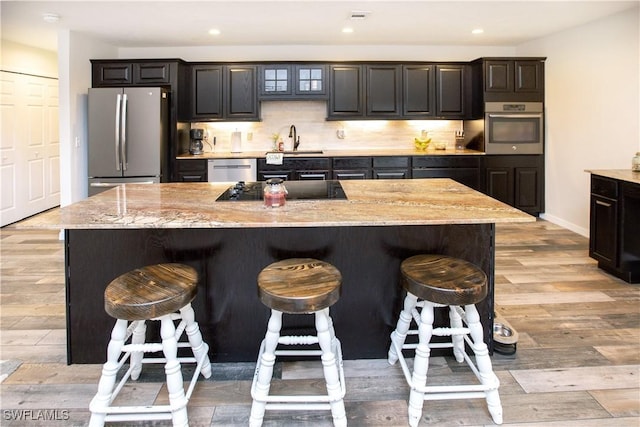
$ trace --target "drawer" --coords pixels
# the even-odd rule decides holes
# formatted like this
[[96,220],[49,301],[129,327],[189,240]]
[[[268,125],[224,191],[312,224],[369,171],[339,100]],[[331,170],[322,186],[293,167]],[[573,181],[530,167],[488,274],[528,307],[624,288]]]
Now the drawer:
[[176,162],[178,172],[202,171],[207,171],[207,159],[187,159],[183,160],[181,159]]
[[337,157],[333,159],[333,169],[364,169],[371,168],[372,163],[370,157]]
[[618,185],[616,180],[610,179],[603,177],[592,175],[591,180],[591,193],[597,195],[613,199],[618,199]]
[[373,168],[408,168],[409,164],[409,157],[403,157],[392,156],[388,157],[373,157]]
[[413,169],[420,168],[479,168],[480,164],[480,158],[476,156],[413,156]]

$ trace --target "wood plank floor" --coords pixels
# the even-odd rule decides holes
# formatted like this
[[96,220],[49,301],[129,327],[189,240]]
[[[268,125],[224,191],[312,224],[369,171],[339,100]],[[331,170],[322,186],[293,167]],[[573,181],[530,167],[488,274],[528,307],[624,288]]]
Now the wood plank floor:
[[[504,410],[504,425],[533,426],[640,426],[640,286],[627,284],[601,271],[588,255],[586,238],[539,219],[533,224],[497,226],[496,309],[519,333],[517,352],[511,356],[496,354],[491,358],[501,383],[500,394]],[[66,365],[64,302],[64,251],[57,232],[20,230],[11,226],[1,229],[0,350],[0,426],[85,426],[89,416],[88,403],[96,391],[101,367],[97,365]],[[406,426],[408,390],[398,366],[389,366],[385,360],[345,361],[347,389],[345,404],[350,426]],[[251,401],[249,388],[254,365],[247,364],[215,364],[213,379],[199,381],[189,404],[191,426],[247,426]],[[427,401],[420,425],[478,426],[492,424],[484,400]],[[320,390],[323,386],[316,363],[289,362],[277,366],[282,380],[275,380],[273,388],[284,389],[298,387],[304,390]],[[167,395],[161,370],[149,370],[138,383],[125,388],[120,397],[132,402],[167,402]],[[330,416],[324,412],[267,412],[264,426],[331,426]],[[445,384],[471,377],[469,371],[449,358],[433,358],[429,372],[431,382]],[[171,425],[167,421],[126,425]]]

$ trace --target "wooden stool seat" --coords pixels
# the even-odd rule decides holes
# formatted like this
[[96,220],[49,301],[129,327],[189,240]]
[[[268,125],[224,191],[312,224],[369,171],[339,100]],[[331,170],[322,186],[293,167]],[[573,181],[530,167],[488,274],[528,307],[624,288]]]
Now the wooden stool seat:
[[333,265],[319,260],[308,258],[297,258],[276,262],[263,269],[258,276],[258,293],[261,300],[267,307],[290,314],[312,313],[329,307],[339,300],[340,295],[342,278],[340,272]]
[[460,306],[478,303],[486,297],[488,291],[487,278],[484,272],[476,266],[464,260],[440,255],[424,254],[410,257],[401,263],[401,270],[403,277],[403,288],[421,299],[444,305],[451,305]]
[[[399,361],[410,389],[408,411],[409,425],[417,427],[420,421],[425,400],[485,398],[490,415],[496,424],[502,424],[502,407],[498,391],[500,382],[493,371],[479,314],[475,305],[486,297],[488,290],[487,277],[483,270],[466,261],[441,255],[423,254],[408,258],[401,263],[402,285],[406,293],[396,328],[391,335],[391,343],[388,354],[389,364]],[[428,384],[428,370],[431,348],[452,348],[457,363],[466,362],[476,376],[478,383],[436,385]],[[434,327],[434,310],[443,307],[449,310],[450,327]],[[414,350],[414,360],[411,369],[405,358],[403,351]],[[408,335],[418,335],[418,342],[405,342]],[[430,342],[433,336],[450,338],[442,342]],[[475,363],[467,353],[467,347],[474,353]],[[410,329],[413,322],[418,328]]]
[[[249,427],[261,427],[266,410],[331,410],[335,427],[346,427],[347,422],[343,399],[346,393],[341,345],[335,334],[329,309],[340,297],[342,276],[338,269],[326,262],[309,258],[296,258],[275,262],[266,267],[258,274],[258,293],[261,300],[271,311],[265,336],[261,343],[251,390],[253,400],[249,422]],[[320,356],[326,385],[326,394],[276,394],[270,393],[271,382],[276,358],[283,356],[303,357]],[[281,335],[283,313],[305,315],[314,315],[316,335]],[[317,348],[301,349],[304,345]]]
[[[112,281],[104,292],[105,311],[116,320],[107,349],[107,360],[103,367],[96,394],[89,405],[91,415],[89,427],[101,427],[108,421],[138,421],[171,420],[173,427],[188,427],[187,405],[200,374],[207,378],[211,376],[211,366],[208,354],[208,345],[203,341],[191,302],[197,294],[198,273],[192,267],[174,263],[169,263],[142,267],[121,275]],[[137,380],[142,372],[142,365],[151,363],[164,364],[169,401],[168,405],[143,404],[122,406],[114,406],[113,403],[128,379]],[[160,337],[162,342],[146,342],[146,323],[157,320],[160,324]],[[195,367],[188,388],[185,394],[181,367],[182,363],[195,363]],[[178,356],[178,348],[190,348],[193,356]],[[144,353],[156,353],[161,351],[165,357],[144,357]],[[116,384],[119,371],[126,366],[127,361],[129,366]],[[180,341],[185,334],[188,342]],[[135,392],[130,398],[135,398]]]
[[105,310],[109,315],[117,319],[134,320],[148,320],[178,311],[192,301],[196,297],[198,274],[192,267],[175,263],[169,263],[142,267],[123,274],[112,281],[107,287],[104,294]]

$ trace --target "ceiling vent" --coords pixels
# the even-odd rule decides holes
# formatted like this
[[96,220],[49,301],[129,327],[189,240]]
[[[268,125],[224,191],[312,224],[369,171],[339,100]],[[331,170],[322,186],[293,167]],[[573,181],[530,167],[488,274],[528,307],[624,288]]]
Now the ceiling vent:
[[350,14],[350,19],[353,20],[362,20],[366,19],[371,12],[369,11],[352,11]]

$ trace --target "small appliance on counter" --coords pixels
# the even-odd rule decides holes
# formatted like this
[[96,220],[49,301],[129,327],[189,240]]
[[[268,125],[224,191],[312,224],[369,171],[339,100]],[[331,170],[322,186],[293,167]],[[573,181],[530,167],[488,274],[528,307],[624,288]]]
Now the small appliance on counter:
[[195,155],[203,154],[203,149],[204,129],[197,128],[190,130],[190,141],[189,150],[190,154]]
[[237,131],[231,133],[231,152],[234,153],[238,153],[242,151],[241,142],[241,132]]

